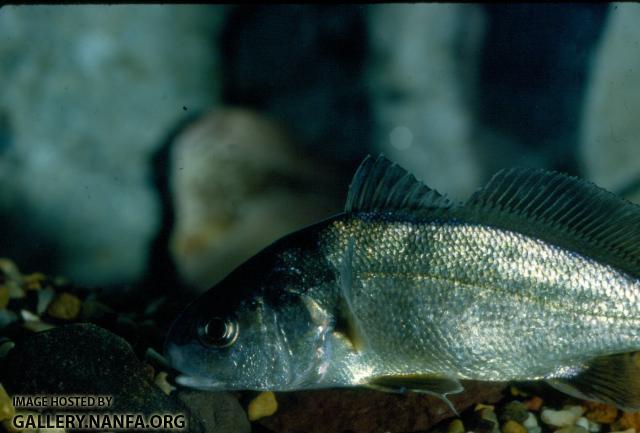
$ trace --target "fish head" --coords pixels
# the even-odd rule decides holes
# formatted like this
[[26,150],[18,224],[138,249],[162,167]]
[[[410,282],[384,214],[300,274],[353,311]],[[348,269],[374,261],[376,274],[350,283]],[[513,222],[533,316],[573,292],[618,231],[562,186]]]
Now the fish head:
[[314,387],[321,382],[328,365],[329,352],[328,347],[331,319],[320,304],[303,289],[305,282],[300,269],[288,262],[275,262],[271,256],[261,259],[259,255],[235,271],[215,287],[194,301],[174,322],[166,340],[165,353],[170,363],[184,375],[178,378],[178,383],[196,388],[212,390],[289,390]]

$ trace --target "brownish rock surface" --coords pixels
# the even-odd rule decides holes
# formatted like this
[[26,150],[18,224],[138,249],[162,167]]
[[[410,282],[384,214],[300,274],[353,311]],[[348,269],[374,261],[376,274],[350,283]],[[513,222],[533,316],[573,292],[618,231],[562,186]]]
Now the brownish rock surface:
[[208,288],[254,254],[280,237],[341,211],[350,178],[332,166],[326,165],[300,154],[285,130],[275,122],[257,113],[244,109],[221,108],[209,112],[190,126],[176,139],[171,158],[171,188],[175,210],[175,224],[170,243],[171,253],[181,277],[190,285],[201,290]]
[[[352,432],[356,433],[411,432],[424,431],[446,418],[454,416],[445,403],[436,397],[418,393],[396,394],[363,389],[346,389],[344,390],[324,390],[290,393],[276,393],[279,409],[273,416],[257,421],[262,425],[271,430],[283,433],[333,433]],[[461,394],[449,396],[456,409],[461,412],[475,403],[493,403],[501,399],[505,384],[468,382],[464,384],[466,390]]]

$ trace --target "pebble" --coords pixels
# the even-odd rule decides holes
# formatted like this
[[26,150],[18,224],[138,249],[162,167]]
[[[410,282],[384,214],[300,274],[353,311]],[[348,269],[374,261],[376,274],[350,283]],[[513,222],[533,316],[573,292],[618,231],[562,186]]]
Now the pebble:
[[19,282],[22,280],[22,276],[18,268],[15,263],[8,259],[4,258],[0,258],[0,272],[8,277],[8,279],[14,280]]
[[538,427],[539,425],[537,419],[533,413],[529,412],[528,415],[527,419],[523,422],[523,426],[530,432],[532,428]]
[[526,406],[521,402],[516,400],[517,401],[512,401],[506,404],[504,407],[500,418],[502,422],[506,422],[510,420],[515,421],[519,423],[523,423],[528,417],[529,413]]
[[576,414],[576,412],[567,408],[566,409],[560,410],[544,409],[541,414],[541,418],[544,423],[548,425],[558,427],[562,427],[573,426],[581,414]]
[[55,326],[51,324],[38,320],[36,321],[28,321],[23,324],[23,327],[28,330],[32,332],[41,332],[49,330],[55,328]]
[[18,318],[15,312],[8,310],[4,309],[0,309],[0,329],[2,329],[14,322],[17,321]]
[[611,425],[611,431],[624,431],[628,430],[632,428],[636,430],[636,431],[640,431],[640,412],[623,412],[621,417]]
[[584,417],[580,417],[576,422],[576,426],[579,426],[584,428],[587,430],[589,430],[589,423],[588,419]]
[[9,302],[10,297],[9,294],[9,289],[8,287],[3,285],[4,286],[0,286],[0,309],[3,309],[7,307]]
[[11,399],[2,385],[0,383],[0,421],[11,420],[15,414],[15,409],[12,403]]
[[584,414],[586,410],[583,406],[579,405],[568,405],[563,407],[563,410],[572,412],[572,413],[576,415],[576,419],[580,417]]
[[9,339],[8,338],[0,337],[0,358],[2,358],[6,356],[9,351],[15,347],[15,343]]
[[606,424],[610,424],[614,422],[618,414],[618,410],[614,406],[603,403],[593,402],[585,402],[586,412],[585,416],[587,419],[596,423]]
[[534,396],[529,399],[527,399],[524,403],[528,410],[533,411],[539,411],[542,406],[543,402],[544,402],[543,399],[537,396]]
[[42,288],[42,283],[46,278],[44,274],[37,272],[24,277],[24,288],[27,290],[38,290]]
[[274,392],[267,391],[261,393],[249,403],[247,411],[249,420],[254,421],[264,417],[272,416],[277,411],[278,405]]
[[588,433],[588,430],[583,427],[582,427],[574,425],[570,426],[567,426],[554,431],[554,433]]
[[509,420],[503,425],[502,430],[503,433],[526,433],[527,431],[523,425],[518,422],[513,420]]
[[465,433],[465,430],[463,422],[459,419],[454,419],[449,425],[447,431],[447,433]]
[[511,395],[517,397],[521,396],[522,397],[528,397],[529,395],[528,393],[514,386],[511,386],[510,389]]
[[22,309],[21,311],[20,309],[20,314],[24,322],[33,322],[38,321],[40,320],[39,316],[28,310],[24,309]]
[[6,285],[9,289],[9,295],[10,299],[20,299],[25,297],[26,293],[23,289],[17,282],[13,281],[8,281],[7,280]]
[[166,372],[162,371],[157,374],[154,380],[154,382],[166,395],[170,395],[172,391],[173,391],[177,388],[173,386],[167,381],[168,374]]
[[155,377],[155,369],[151,364],[145,363],[143,365],[144,370],[147,375],[148,379],[153,381]]
[[475,429],[479,432],[485,432],[498,433],[500,432],[498,419],[494,410],[494,406],[490,406],[481,404],[478,404],[474,410],[480,415],[480,420]]
[[592,421],[585,417],[581,417],[577,420],[576,425],[581,426],[588,430],[591,433],[596,433],[600,431],[601,429],[601,425]]
[[55,318],[63,320],[72,320],[76,318],[80,312],[82,304],[81,300],[74,295],[67,292],[61,292],[49,306],[47,311],[49,315]]
[[55,296],[55,292],[52,288],[48,287],[38,292],[38,297],[36,311],[38,315],[42,315],[47,309],[50,304],[53,300]]
[[633,427],[623,431],[613,431],[609,433],[636,433],[636,429]]

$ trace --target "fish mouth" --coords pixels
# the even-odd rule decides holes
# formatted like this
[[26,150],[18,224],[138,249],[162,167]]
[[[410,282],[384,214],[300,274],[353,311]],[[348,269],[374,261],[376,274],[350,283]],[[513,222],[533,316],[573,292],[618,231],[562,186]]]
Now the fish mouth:
[[214,380],[210,378],[200,377],[196,376],[192,376],[181,374],[176,377],[176,383],[182,386],[202,390],[208,391],[221,390],[225,389],[225,388],[222,382]]

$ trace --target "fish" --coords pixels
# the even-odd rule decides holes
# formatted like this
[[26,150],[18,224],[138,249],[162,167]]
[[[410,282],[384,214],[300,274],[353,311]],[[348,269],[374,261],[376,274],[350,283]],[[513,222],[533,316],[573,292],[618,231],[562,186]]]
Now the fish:
[[455,202],[426,185],[382,155],[364,159],[350,183],[344,212],[283,237],[259,252],[190,304],[173,323],[166,337],[165,354],[172,366],[180,372],[177,383],[201,389],[283,391],[325,388],[367,387],[390,392],[419,392],[435,395],[448,402],[448,396],[463,391],[463,381],[543,381],[572,396],[612,404],[631,411],[640,408],[640,207],[587,181],[561,173],[529,168],[503,169],[464,202]]

